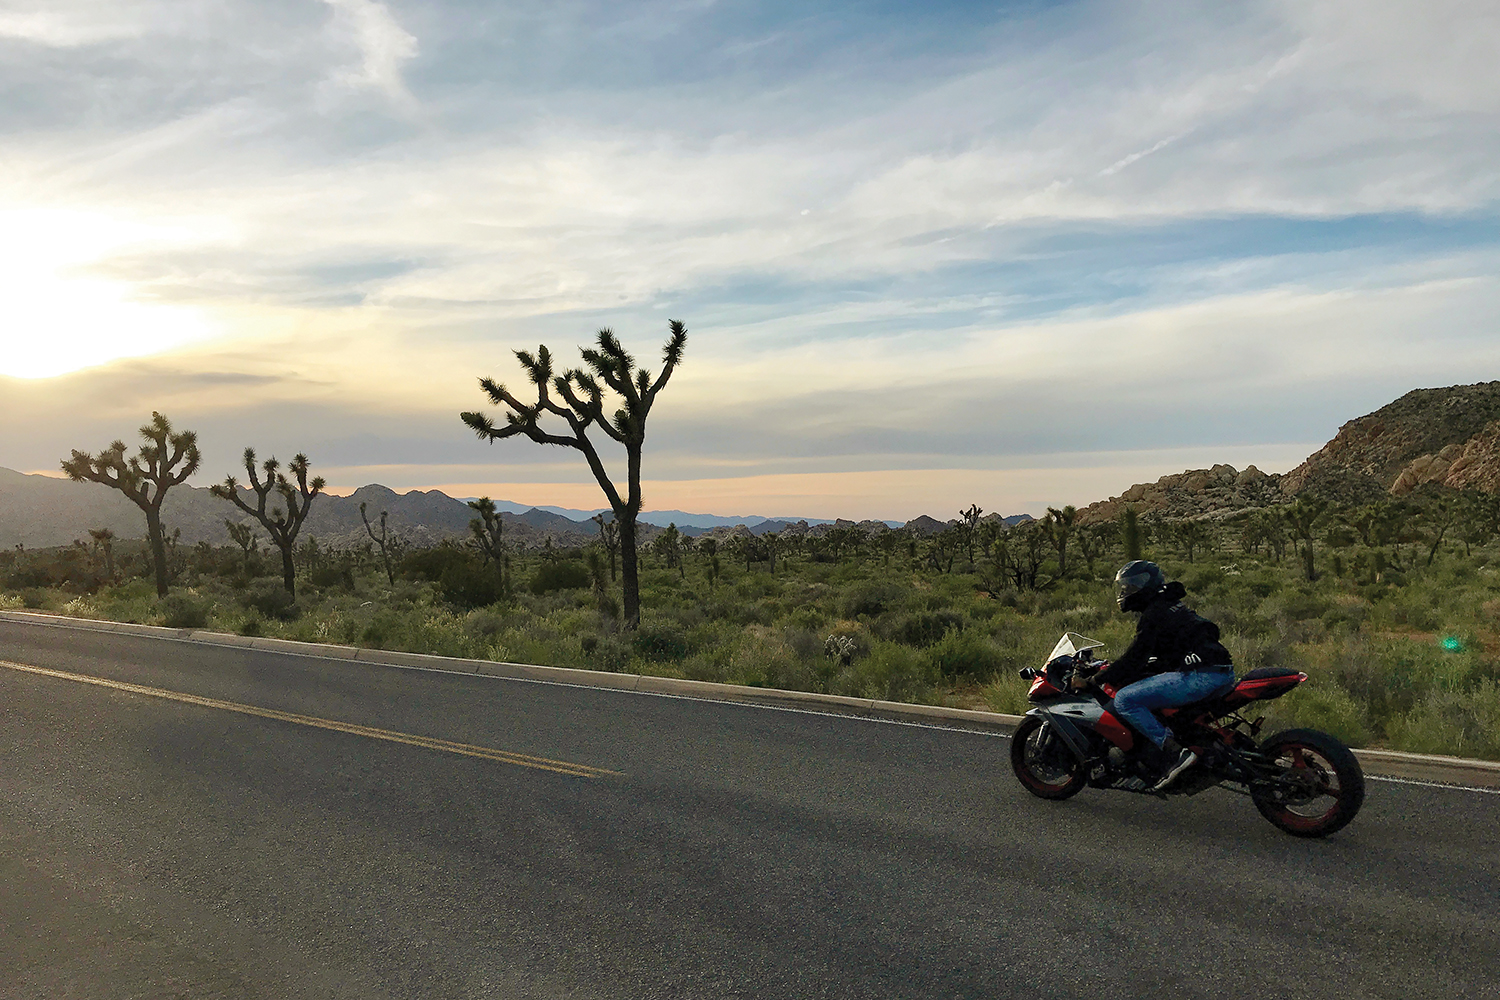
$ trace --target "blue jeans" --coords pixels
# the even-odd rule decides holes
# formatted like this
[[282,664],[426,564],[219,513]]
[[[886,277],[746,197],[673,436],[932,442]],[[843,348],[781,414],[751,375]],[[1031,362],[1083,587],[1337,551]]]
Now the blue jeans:
[[1114,700],[1115,714],[1124,719],[1160,749],[1169,733],[1166,727],[1153,713],[1154,709],[1178,706],[1209,698],[1232,684],[1235,679],[1232,670],[1205,670],[1165,672],[1133,682],[1119,690]]

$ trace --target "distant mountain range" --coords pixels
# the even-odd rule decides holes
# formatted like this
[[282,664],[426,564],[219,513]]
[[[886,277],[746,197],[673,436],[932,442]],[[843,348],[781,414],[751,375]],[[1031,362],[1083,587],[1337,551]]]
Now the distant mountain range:
[[[0,546],[51,547],[85,539],[90,529],[109,528],[120,538],[139,538],[145,534],[142,512],[116,491],[95,483],[83,483],[0,468]],[[465,502],[438,491],[412,491],[401,495],[381,485],[366,485],[346,497],[327,495],[317,497],[301,534],[331,545],[358,545],[369,539],[358,509],[363,502],[376,528],[382,511],[387,513],[389,528],[417,546],[431,545],[446,538],[467,537],[474,512]],[[533,507],[497,500],[508,542],[520,548],[587,544],[599,533],[590,517],[601,512],[552,507]],[[821,533],[833,527],[855,523],[822,519],[749,517],[735,518],[675,511],[651,511],[639,516],[638,538],[647,543],[667,525],[675,523],[684,534],[726,536],[743,532],[758,535],[774,531]],[[182,543],[230,544],[226,521],[243,522],[247,515],[200,487],[181,486],[169,491],[162,515],[168,530],[180,530]],[[867,532],[885,530],[898,524],[871,521],[858,524]],[[920,517],[918,530],[944,523]],[[1014,515],[1008,524],[1030,515]]]
[[[1170,475],[1085,507],[1079,514],[1080,524],[1115,519],[1127,504],[1140,513],[1175,518],[1226,517],[1245,509],[1282,503],[1304,494],[1357,504],[1431,484],[1500,493],[1500,386],[1500,381],[1414,391],[1371,413],[1347,422],[1323,448],[1285,476],[1222,465]],[[143,515],[117,492],[101,486],[0,469],[0,546],[48,547],[86,538],[89,529],[109,527],[121,539],[144,535]],[[319,497],[303,531],[333,545],[361,544],[367,539],[358,508],[364,501],[373,520],[388,511],[390,527],[418,546],[467,535],[474,513],[464,502],[437,491],[397,493],[381,485],[367,485],[347,497]],[[871,534],[897,526],[894,522],[751,516],[729,517],[671,510],[642,513],[639,539],[647,543],[670,522],[686,535],[723,537],[775,531],[819,535],[836,527],[856,526]],[[498,502],[510,542],[522,548],[583,544],[597,537],[593,511]],[[181,530],[183,543],[229,544],[225,520],[243,521],[243,514],[202,487],[180,487],[169,493],[163,514],[169,529]],[[920,535],[940,531],[954,521],[921,516],[904,525]],[[1025,514],[1002,518],[1007,525],[1031,519]]]

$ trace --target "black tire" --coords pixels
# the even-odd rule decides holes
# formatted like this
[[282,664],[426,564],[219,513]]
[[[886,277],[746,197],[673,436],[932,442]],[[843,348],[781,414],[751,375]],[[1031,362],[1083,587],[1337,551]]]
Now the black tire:
[[1266,757],[1276,760],[1282,773],[1303,778],[1307,786],[1298,794],[1289,796],[1275,789],[1251,787],[1252,798],[1261,814],[1274,825],[1293,836],[1315,838],[1327,836],[1341,829],[1354,819],[1364,800],[1365,786],[1362,768],[1353,753],[1337,738],[1317,730],[1293,729],[1276,734],[1262,743],[1260,749]]
[[1049,800],[1063,800],[1076,794],[1086,785],[1086,776],[1082,765],[1055,734],[1043,730],[1044,721],[1036,716],[1027,716],[1012,735],[1011,760],[1014,772],[1023,786],[1034,795]]

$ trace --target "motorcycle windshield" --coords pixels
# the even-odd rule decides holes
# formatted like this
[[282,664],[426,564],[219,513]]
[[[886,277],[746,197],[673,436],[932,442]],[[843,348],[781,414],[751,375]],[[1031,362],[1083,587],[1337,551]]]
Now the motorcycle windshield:
[[1101,648],[1103,643],[1074,632],[1065,632],[1048,657],[1046,662],[1051,662],[1061,656],[1072,656],[1085,649]]

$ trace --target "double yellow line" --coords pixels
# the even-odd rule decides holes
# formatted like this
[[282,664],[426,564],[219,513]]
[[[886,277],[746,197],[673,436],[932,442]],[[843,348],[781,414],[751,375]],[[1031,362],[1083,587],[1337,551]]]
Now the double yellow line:
[[545,758],[413,734],[398,732],[205,697],[142,685],[0,660],[0,666],[11,670],[91,685],[208,708],[226,711],[462,755],[579,777],[590,778],[621,773],[587,765]]

